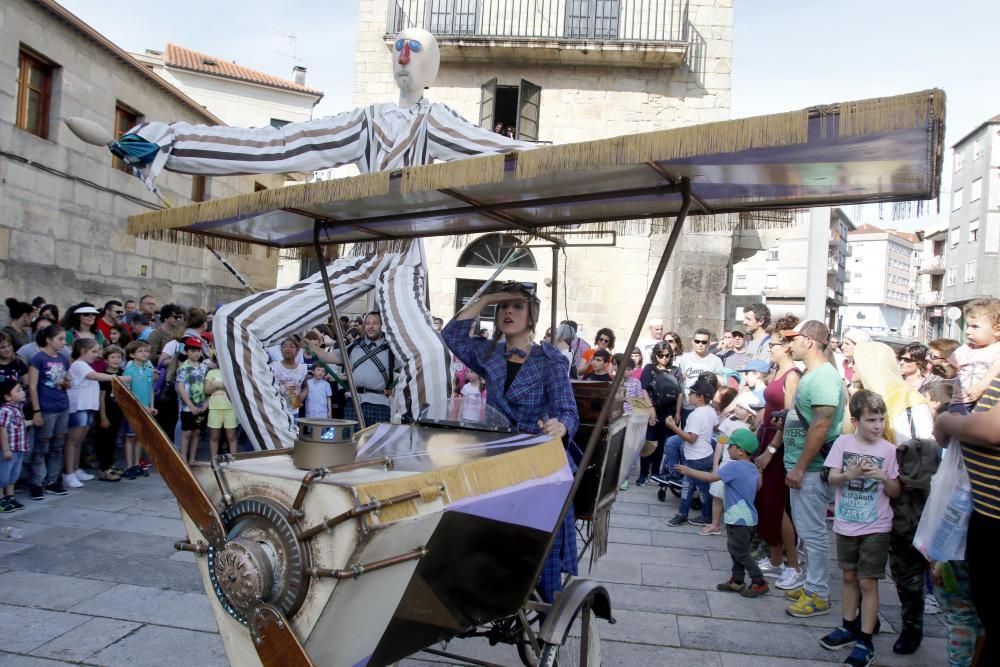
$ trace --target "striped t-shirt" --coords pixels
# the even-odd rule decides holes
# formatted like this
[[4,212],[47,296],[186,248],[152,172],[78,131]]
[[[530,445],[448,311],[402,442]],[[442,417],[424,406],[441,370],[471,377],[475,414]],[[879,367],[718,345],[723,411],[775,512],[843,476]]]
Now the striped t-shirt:
[[[963,458],[969,475],[975,511],[992,519],[1000,519],[1000,449],[970,444],[962,442]],[[1000,400],[1000,376],[993,379],[990,385],[975,405],[973,412],[986,412],[993,408]]]

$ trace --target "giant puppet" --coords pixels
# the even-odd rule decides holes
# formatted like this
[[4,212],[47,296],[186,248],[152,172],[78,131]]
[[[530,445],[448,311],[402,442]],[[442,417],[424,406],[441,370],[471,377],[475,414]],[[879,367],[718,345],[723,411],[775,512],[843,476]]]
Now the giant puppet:
[[[471,124],[445,104],[429,102],[422,93],[436,78],[440,59],[436,38],[424,29],[408,28],[399,33],[392,45],[394,79],[399,89],[399,103],[374,104],[331,116],[276,128],[241,128],[153,122],[137,125],[121,141],[110,144],[111,150],[129,163],[151,190],[161,170],[204,175],[310,171],[354,163],[363,174],[487,154],[503,153],[533,147]],[[324,285],[319,273],[294,285],[255,294],[219,309],[212,327],[225,386],[252,443],[260,449],[292,446],[298,433],[284,407],[285,392],[275,380],[265,348],[327,319],[328,311]],[[401,368],[402,377],[393,396],[392,413],[417,415],[422,407],[446,400],[450,395],[450,356],[425,307],[426,276],[422,247],[418,240],[399,252],[380,252],[369,256],[338,259],[328,267],[336,305],[344,306],[374,289],[376,307],[381,311],[385,335]]]

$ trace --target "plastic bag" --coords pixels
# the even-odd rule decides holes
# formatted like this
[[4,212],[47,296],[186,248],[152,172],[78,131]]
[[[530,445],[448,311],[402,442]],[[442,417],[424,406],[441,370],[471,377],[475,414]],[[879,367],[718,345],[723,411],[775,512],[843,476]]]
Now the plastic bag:
[[968,523],[972,510],[971,486],[962,458],[960,443],[953,439],[945,453],[937,472],[931,479],[931,491],[918,525],[913,542],[914,546],[929,560],[939,561],[964,560]]

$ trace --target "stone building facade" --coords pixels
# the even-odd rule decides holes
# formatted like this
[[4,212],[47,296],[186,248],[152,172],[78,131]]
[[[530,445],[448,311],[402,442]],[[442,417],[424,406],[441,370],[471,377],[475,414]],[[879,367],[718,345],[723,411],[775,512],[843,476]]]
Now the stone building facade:
[[[488,127],[511,128],[518,138],[548,143],[567,143],[728,119],[730,112],[733,0],[590,0],[581,3],[502,0],[361,0],[353,97],[355,106],[394,100],[398,95],[391,68],[391,39],[402,26],[426,27],[438,37],[442,62],[436,82],[427,92],[428,99],[448,104],[470,121]],[[559,318],[577,319],[589,339],[599,327],[610,326],[623,338],[634,320],[666,239],[666,226],[641,225],[642,229],[618,234],[616,247],[570,247],[559,259]],[[671,327],[688,333],[698,326],[721,327],[731,250],[731,233],[686,233],[678,246],[650,313],[666,320]],[[472,244],[504,249],[505,239],[428,240],[431,310],[447,320],[495,269],[490,263],[474,259]],[[505,271],[501,278],[536,283],[544,314],[550,312],[552,252],[547,247],[530,248],[532,257]],[[575,239],[569,243],[600,241]]]
[[[245,290],[209,251],[201,247],[136,238],[126,233],[127,217],[160,206],[139,180],[114,165],[108,151],[81,142],[65,126],[63,118],[80,116],[121,131],[138,118],[217,124],[221,121],[55,2],[48,0],[8,0],[0,4],[0,71],[5,82],[0,92],[0,293],[26,299],[41,295],[62,306],[86,299],[100,304],[107,298],[154,294],[160,303],[210,306],[245,295]],[[253,191],[255,186],[280,187],[281,176],[208,178],[204,179],[165,172],[157,183],[165,196],[177,204]],[[275,281],[278,254],[265,248],[219,248],[257,288],[272,287]]]

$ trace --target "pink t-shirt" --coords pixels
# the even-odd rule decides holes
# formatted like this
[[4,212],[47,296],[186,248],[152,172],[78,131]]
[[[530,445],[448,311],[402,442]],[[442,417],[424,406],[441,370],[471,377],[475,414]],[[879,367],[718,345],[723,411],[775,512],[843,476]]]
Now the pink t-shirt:
[[[859,478],[836,487],[834,533],[845,536],[857,536],[891,532],[893,512],[890,506],[890,499],[885,493],[881,482],[873,479]],[[846,471],[847,465],[859,459],[871,459],[880,467],[888,479],[897,479],[898,469],[895,446],[883,439],[873,444],[860,441],[854,434],[838,437],[824,463],[828,468]]]
[[983,381],[992,365],[1000,359],[1000,341],[984,347],[973,348],[965,344],[956,349],[947,362],[957,368],[957,373],[954,385],[953,403],[967,403],[972,402],[972,398],[968,395],[969,390]]

